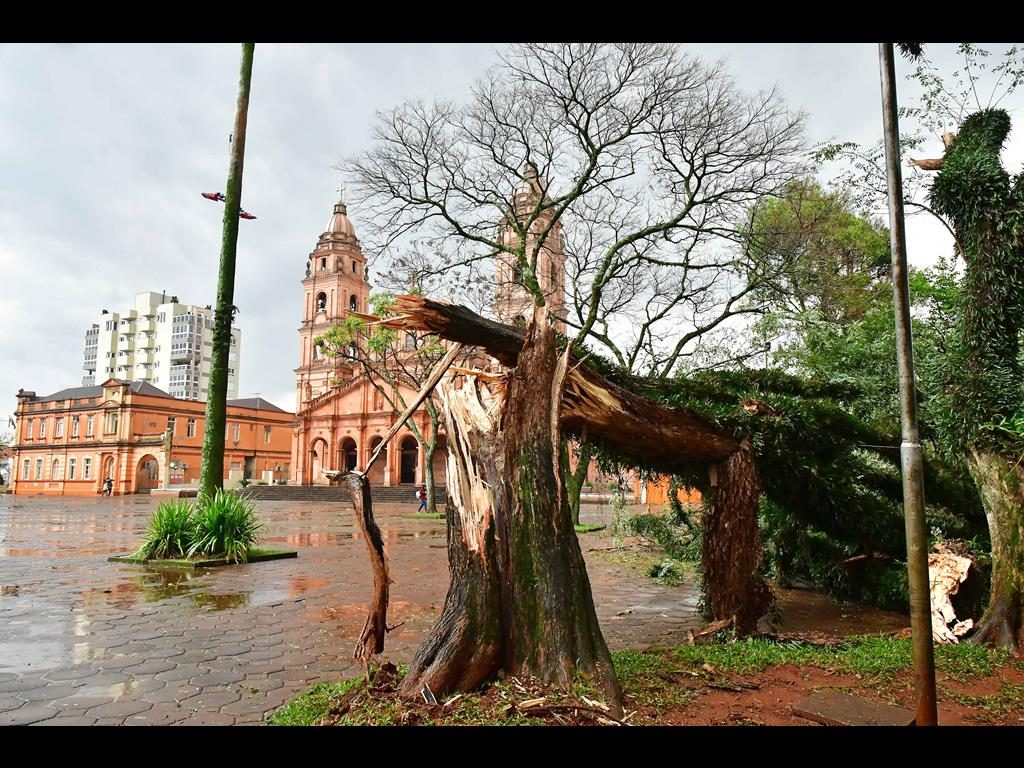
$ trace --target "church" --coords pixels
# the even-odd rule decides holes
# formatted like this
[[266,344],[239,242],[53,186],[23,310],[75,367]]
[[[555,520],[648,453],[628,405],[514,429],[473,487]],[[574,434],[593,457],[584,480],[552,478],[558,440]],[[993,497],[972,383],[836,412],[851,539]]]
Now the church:
[[[296,425],[293,438],[290,483],[300,485],[328,485],[324,471],[362,468],[400,415],[385,399],[361,365],[324,355],[315,340],[353,313],[367,315],[372,287],[368,281],[366,260],[344,201],[339,201],[308,260],[303,280],[303,318],[299,330],[299,365],[296,369]],[[432,463],[435,485],[444,486],[447,447],[443,433],[439,435],[434,456],[428,456],[407,425],[397,434],[368,475],[371,486],[413,485],[425,482],[427,462]],[[560,224],[553,225],[538,256],[538,279],[554,314],[564,312],[565,256]],[[495,315],[501,322],[514,323],[528,315],[532,300],[521,284],[522,278],[517,266],[499,261],[496,267]],[[534,205],[542,190],[534,174],[521,184],[515,196],[517,209]],[[430,440],[431,421],[421,406],[412,416],[421,435]],[[498,238],[513,243],[517,232],[504,221],[499,224]],[[542,232],[548,223],[540,216],[533,227]],[[417,393],[403,388],[402,397],[408,403]]]

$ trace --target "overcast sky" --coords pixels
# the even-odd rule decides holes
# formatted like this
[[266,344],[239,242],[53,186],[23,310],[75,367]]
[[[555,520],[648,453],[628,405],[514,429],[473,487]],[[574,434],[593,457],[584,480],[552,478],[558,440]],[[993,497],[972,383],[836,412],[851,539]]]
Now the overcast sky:
[[[102,308],[120,312],[131,306],[135,292],[165,290],[189,304],[206,305],[215,301],[222,209],[198,193],[224,190],[227,171],[227,138],[232,128],[240,51],[239,45],[89,45],[0,45],[0,311],[4,332],[0,355],[0,417],[5,425],[19,387],[45,394],[80,383],[84,332]],[[256,44],[250,105],[242,205],[259,219],[240,222],[235,300],[243,333],[239,395],[256,393],[286,409],[293,410],[304,265],[336,202],[338,178],[331,165],[366,148],[374,113],[413,98],[464,100],[471,82],[496,60],[496,45]],[[779,87],[789,105],[808,112],[808,138],[876,142],[882,133],[876,44],[701,44],[682,47],[710,59],[726,58],[727,68],[746,91]],[[917,218],[908,226],[911,263],[927,263],[951,248],[939,225]],[[1024,141],[1013,135],[1005,158],[1013,172],[1024,155]],[[935,45],[928,52],[937,64],[956,64],[953,45]],[[1020,94],[1000,105],[1020,120]],[[361,234],[359,210],[349,209],[357,234]],[[906,74],[911,67],[900,59],[897,74]]]

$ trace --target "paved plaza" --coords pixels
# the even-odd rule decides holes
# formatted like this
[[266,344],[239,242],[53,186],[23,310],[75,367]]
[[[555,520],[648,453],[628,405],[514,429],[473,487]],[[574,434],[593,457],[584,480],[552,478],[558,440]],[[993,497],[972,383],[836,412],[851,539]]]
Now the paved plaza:
[[[97,499],[1,496],[0,513],[0,724],[128,724],[255,724],[286,701],[318,681],[334,681],[360,673],[350,654],[365,618],[371,580],[365,546],[353,522],[351,506],[341,503],[265,501],[257,505],[267,526],[265,546],[298,549],[299,558],[191,572],[108,563],[107,556],[130,551],[138,545],[157,500],[144,496]],[[601,626],[612,649],[685,641],[686,630],[700,626],[695,585],[663,586],[607,555],[614,543],[606,533],[581,536]],[[389,622],[401,625],[388,635],[385,657],[397,663],[408,662],[442,607],[448,580],[444,521],[413,518],[414,503],[377,510],[393,577]],[[585,508],[583,520],[609,522],[606,508]]]
[[[299,558],[192,572],[107,563],[106,557],[136,548],[156,501],[145,496],[93,499],[0,496],[0,724],[236,724],[261,722],[268,713],[315,682],[357,675],[350,654],[365,617],[371,582],[366,551],[347,503],[259,502],[259,510],[267,525],[266,546],[298,549]],[[407,663],[442,607],[448,580],[444,521],[413,519],[414,504],[378,509],[393,578],[389,622],[402,625],[387,636],[386,658]],[[588,561],[600,619],[612,647],[678,639],[698,623],[694,586],[664,587],[590,553]],[[611,540],[597,535],[583,543],[608,548]]]

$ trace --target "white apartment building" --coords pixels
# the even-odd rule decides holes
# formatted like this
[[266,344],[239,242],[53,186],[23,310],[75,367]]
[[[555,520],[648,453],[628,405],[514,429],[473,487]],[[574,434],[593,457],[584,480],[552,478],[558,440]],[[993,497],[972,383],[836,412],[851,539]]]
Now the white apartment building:
[[[206,401],[209,384],[212,350],[214,309],[179,303],[178,297],[156,292],[136,293],[134,308],[122,313],[103,311],[85,334],[82,386],[93,386],[110,378],[149,382],[176,398]],[[228,368],[228,399],[237,399],[241,330],[232,326]]]

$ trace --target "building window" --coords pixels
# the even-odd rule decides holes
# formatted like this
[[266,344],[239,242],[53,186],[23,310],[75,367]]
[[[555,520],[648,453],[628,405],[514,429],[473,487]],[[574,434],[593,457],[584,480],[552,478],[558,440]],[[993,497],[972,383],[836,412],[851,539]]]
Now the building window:
[[231,438],[236,444],[240,439],[240,424],[236,423],[231,425],[232,436]]
[[326,310],[327,302],[327,298],[326,293],[320,291],[316,298],[316,311],[321,312]]
[[84,458],[83,463],[83,480],[91,480],[91,472],[92,458]]
[[39,424],[39,433],[38,437],[43,440],[46,436],[47,418],[41,418]]
[[176,417],[168,417],[166,431],[173,435],[174,435],[175,431],[176,423]]
[[73,416],[71,419],[71,438],[79,438],[79,428],[80,416]]
[[52,463],[51,468],[51,480],[60,480],[60,461],[55,459]]
[[350,298],[349,307],[351,312],[357,311],[358,307],[357,297],[353,294]]
[[43,480],[43,459],[41,458],[36,459],[35,472],[35,480]]
[[25,439],[32,439],[33,435],[33,425],[34,419],[27,419],[27,427],[25,433]]
[[271,426],[264,426],[263,440],[265,444],[269,444],[271,441]]
[[119,421],[119,413],[116,411],[110,411],[106,413],[105,426],[105,433],[115,433],[118,431]]
[[196,419],[189,419],[187,423],[187,437],[195,437],[196,433]]
[[63,417],[57,417],[55,423],[55,432],[54,437],[59,438],[63,437],[63,433],[64,421]]
[[412,350],[416,348],[416,341],[415,336],[411,333],[406,333],[405,338],[405,350]]
[[23,465],[22,480],[30,480],[30,460],[25,458]]
[[352,272],[355,273],[357,272],[357,263],[354,261],[351,262],[352,266]]
[[76,480],[76,469],[77,459],[73,457],[68,459],[68,480]]
[[321,259],[321,264],[320,266],[321,270],[326,270],[327,266],[327,261],[326,257]]
[[86,437],[94,437],[94,416],[91,415],[87,417],[87,428]]

